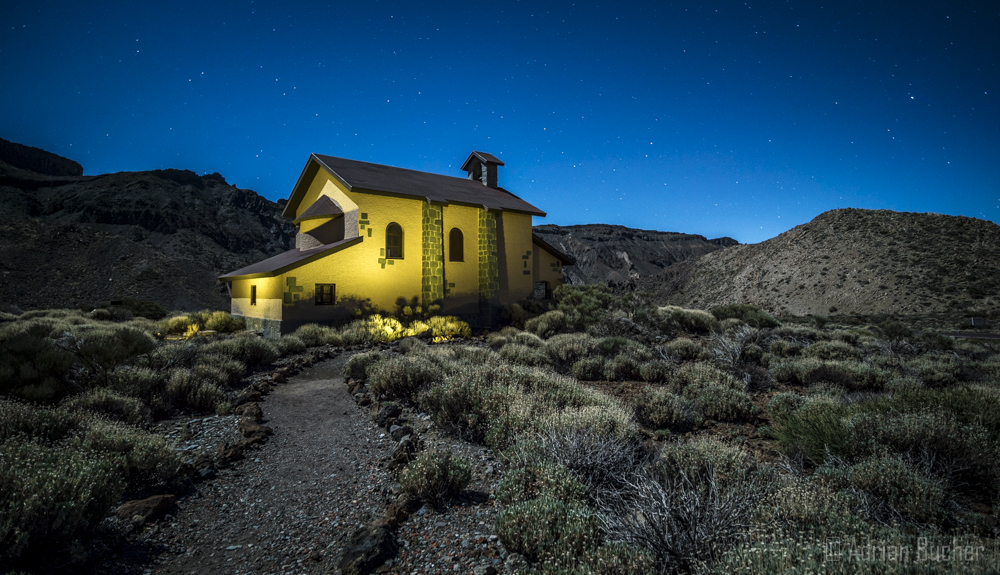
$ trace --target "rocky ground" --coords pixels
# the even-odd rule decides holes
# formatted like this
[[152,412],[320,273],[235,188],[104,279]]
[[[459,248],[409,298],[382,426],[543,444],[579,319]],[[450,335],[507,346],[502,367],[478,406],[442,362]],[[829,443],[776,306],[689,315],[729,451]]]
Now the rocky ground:
[[[309,366],[283,383],[269,382],[270,375],[253,384],[258,388],[273,388],[260,399],[264,425],[274,431],[265,443],[243,451],[243,459],[216,471],[208,466],[193,495],[177,500],[175,507],[158,522],[152,522],[132,535],[133,547],[147,550],[147,563],[130,567],[127,571],[146,574],[177,573],[190,574],[343,573],[344,557],[368,559],[369,568],[382,573],[494,573],[508,556],[492,531],[497,508],[490,496],[500,478],[500,467],[490,451],[442,434],[425,415],[405,410],[394,417],[381,417],[386,427],[396,426],[392,435],[373,421],[383,408],[366,396],[352,397],[343,378],[343,366],[353,352],[344,352]],[[390,467],[402,451],[396,438],[408,426],[423,449],[447,450],[466,458],[473,468],[473,482],[460,498],[437,510],[402,495]],[[179,448],[197,452],[224,449],[239,437],[235,416],[171,421],[174,436],[181,434]],[[415,440],[401,437],[405,445]]]

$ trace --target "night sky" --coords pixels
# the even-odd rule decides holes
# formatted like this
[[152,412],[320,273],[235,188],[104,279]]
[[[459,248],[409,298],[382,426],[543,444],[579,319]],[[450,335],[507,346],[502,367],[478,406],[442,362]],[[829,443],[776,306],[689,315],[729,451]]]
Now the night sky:
[[59,2],[8,0],[0,8],[0,137],[58,153],[82,163],[86,174],[171,168],[220,173],[230,182],[275,200],[288,195],[311,152],[459,176],[461,163],[474,148],[501,157],[500,184],[550,214],[535,224],[607,223],[760,242],[838,206],[968,215],[1000,223],[1000,2],[798,2],[345,2]]

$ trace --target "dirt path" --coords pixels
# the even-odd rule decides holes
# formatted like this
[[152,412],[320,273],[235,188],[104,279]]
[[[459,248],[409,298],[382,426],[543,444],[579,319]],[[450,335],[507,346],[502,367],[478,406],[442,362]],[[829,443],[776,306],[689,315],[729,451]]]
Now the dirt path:
[[342,377],[346,354],[305,369],[286,384],[277,386],[263,401],[265,424],[274,428],[274,436],[259,450],[246,452],[247,459],[228,470],[221,470],[217,478],[199,485],[199,494],[184,501],[172,520],[159,528],[158,536],[170,548],[149,573],[215,574],[220,573],[245,574],[288,572],[313,574],[333,572],[344,541],[356,528],[383,514],[392,478],[376,464],[393,446],[350,397]]

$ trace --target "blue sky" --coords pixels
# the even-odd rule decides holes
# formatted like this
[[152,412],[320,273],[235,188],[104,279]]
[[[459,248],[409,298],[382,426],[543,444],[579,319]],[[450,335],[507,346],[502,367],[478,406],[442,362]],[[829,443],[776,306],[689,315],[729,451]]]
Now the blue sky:
[[460,176],[459,166],[473,148],[501,157],[500,184],[549,213],[539,224],[615,223],[632,227],[732,237],[744,243],[761,242],[832,208],[849,207],[944,213],[1000,221],[1000,38],[1000,4],[993,2],[502,2],[331,2],[14,2],[0,6],[0,72],[5,80],[0,96],[0,137],[52,151],[81,162],[87,174],[169,168],[221,173],[229,182],[274,199],[287,196],[311,152]]

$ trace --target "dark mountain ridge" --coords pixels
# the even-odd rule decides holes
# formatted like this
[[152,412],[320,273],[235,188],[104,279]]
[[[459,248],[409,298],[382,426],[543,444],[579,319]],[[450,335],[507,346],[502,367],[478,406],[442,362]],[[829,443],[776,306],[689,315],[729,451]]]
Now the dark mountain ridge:
[[294,226],[280,215],[280,206],[251,191],[230,186],[220,174],[200,176],[188,170],[162,170],[82,176],[40,174],[0,161],[0,299],[7,307],[26,308],[75,306],[118,299],[150,299],[174,309],[229,308],[229,296],[216,276],[290,249],[294,242]]
[[700,235],[628,228],[620,225],[596,224],[565,226],[548,224],[533,227],[533,231],[545,241],[576,259],[576,265],[564,268],[564,275],[571,284],[587,284],[612,282],[619,283],[656,274],[673,265],[739,243],[731,238],[708,239]]

